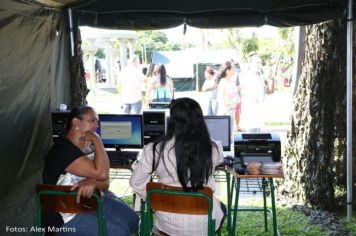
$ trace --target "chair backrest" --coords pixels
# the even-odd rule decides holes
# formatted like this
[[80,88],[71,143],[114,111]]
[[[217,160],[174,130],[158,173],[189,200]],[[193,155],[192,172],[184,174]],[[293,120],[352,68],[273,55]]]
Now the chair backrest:
[[60,185],[38,184],[36,187],[36,192],[38,196],[41,203],[41,208],[46,211],[51,211],[67,213],[75,213],[96,212],[98,208],[97,199],[95,198],[100,198],[100,189],[95,189],[94,193],[91,198],[81,197],[79,205],[76,201],[76,192],[71,190],[72,186]]
[[158,211],[182,214],[203,215],[208,215],[208,235],[214,235],[215,231],[215,221],[212,217],[212,199],[213,194],[211,189],[209,187],[205,187],[197,192],[186,192],[180,187],[176,187],[154,182],[149,182],[146,186],[147,195],[146,202],[147,205],[143,215],[144,222],[142,228],[142,235],[150,235],[151,230],[153,226],[153,211]]
[[[98,231],[99,235],[106,235],[106,228],[105,217],[104,217],[100,191],[99,189],[95,189],[91,198],[87,198],[83,197],[80,198],[80,203],[76,203],[76,198],[77,192],[71,190],[72,186],[41,184],[37,184],[36,187],[36,198],[35,221],[35,226],[41,227],[42,217],[42,211],[50,211],[66,213],[81,213],[96,212],[98,217]],[[40,233],[36,234],[34,235],[40,235]]]
[[212,191],[209,187],[205,187],[197,192],[184,192],[183,188],[171,186],[160,183],[153,182],[149,182],[146,187],[147,194],[150,192],[151,209],[161,211],[175,213],[187,214],[206,215],[208,214],[208,203],[207,198],[212,199]]

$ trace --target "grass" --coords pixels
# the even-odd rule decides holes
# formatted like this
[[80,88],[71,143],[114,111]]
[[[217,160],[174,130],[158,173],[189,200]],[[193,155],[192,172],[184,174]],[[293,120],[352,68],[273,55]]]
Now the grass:
[[267,127],[282,126],[289,126],[290,124],[290,122],[276,122],[270,121],[268,122],[264,122],[264,125]]
[[344,225],[345,225],[346,228],[351,232],[352,232],[353,235],[356,235],[356,212],[353,212],[353,216],[351,222],[348,221],[347,216],[339,216],[340,220],[340,223]]
[[[300,236],[324,236],[328,234],[320,227],[313,225],[308,218],[301,212],[295,211],[288,208],[277,207],[277,215],[279,230],[281,235]],[[272,236],[273,232],[272,215],[268,213],[268,230],[269,231],[265,232],[264,225],[264,219],[263,212],[237,212],[237,220],[236,235],[251,236]],[[128,196],[123,198],[124,201],[132,207],[133,204],[132,196]],[[220,235],[227,236],[228,234],[226,226],[226,218]],[[262,200],[261,204],[253,205],[241,205],[242,208],[249,208],[262,207]]]

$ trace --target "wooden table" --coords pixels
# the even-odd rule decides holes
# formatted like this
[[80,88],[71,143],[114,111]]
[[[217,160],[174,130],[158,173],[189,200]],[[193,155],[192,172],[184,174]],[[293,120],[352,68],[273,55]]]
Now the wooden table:
[[[263,195],[264,207],[260,208],[248,209],[250,211],[264,211],[265,227],[266,232],[267,230],[267,213],[269,210],[266,206],[266,187],[269,185],[271,193],[272,215],[273,219],[273,228],[274,236],[280,235],[278,229],[276,212],[275,203],[274,184],[273,179],[278,178],[284,178],[283,173],[279,174],[261,175],[263,174],[256,175],[244,174],[240,174],[236,172],[233,168],[227,166],[226,170],[227,176],[227,191],[228,199],[227,214],[228,216],[227,223],[229,235],[231,236],[235,235],[236,229],[237,211],[246,211],[247,209],[239,209],[238,205],[240,190],[240,180],[243,179],[261,178],[263,183]],[[236,192],[234,206],[232,206],[232,203],[234,195],[234,188]],[[232,180],[230,179],[232,175]],[[233,215],[230,214],[233,213]]]

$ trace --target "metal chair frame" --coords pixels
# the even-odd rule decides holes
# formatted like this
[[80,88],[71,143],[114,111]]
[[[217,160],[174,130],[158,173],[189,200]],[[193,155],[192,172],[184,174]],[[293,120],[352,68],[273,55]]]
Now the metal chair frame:
[[[42,210],[52,211],[66,213],[75,213],[96,212],[98,219],[98,232],[100,236],[106,236],[106,221],[105,217],[103,213],[103,207],[100,193],[100,189],[96,189],[91,198],[86,198],[82,197],[79,204],[76,203],[76,199],[77,191],[71,191],[72,186],[55,185],[43,184],[38,184],[36,187],[35,210],[35,219],[34,226],[40,228],[42,224]],[[36,232],[35,235],[38,236],[42,234],[41,232]]]

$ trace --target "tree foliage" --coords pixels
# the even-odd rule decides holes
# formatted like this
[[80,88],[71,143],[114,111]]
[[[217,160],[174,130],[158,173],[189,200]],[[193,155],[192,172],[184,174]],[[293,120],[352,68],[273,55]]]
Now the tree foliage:
[[105,59],[105,54],[103,50],[104,49],[99,48],[95,54],[95,57],[102,59]]
[[259,41],[255,32],[254,32],[250,38],[244,39],[242,41],[242,49],[243,55],[246,59],[250,52],[257,52],[259,48]]
[[139,31],[137,32],[137,36],[138,38],[135,46],[135,50],[138,56],[143,54],[142,52],[146,53],[145,58],[147,58],[149,62],[150,60],[151,62],[152,53],[155,51],[168,51],[172,50],[172,51],[180,49],[180,45],[177,43],[170,42],[167,37],[165,33],[161,31],[151,30],[153,31]]

